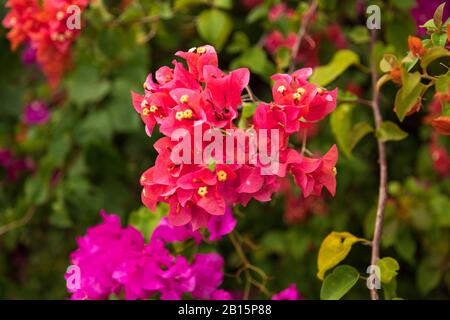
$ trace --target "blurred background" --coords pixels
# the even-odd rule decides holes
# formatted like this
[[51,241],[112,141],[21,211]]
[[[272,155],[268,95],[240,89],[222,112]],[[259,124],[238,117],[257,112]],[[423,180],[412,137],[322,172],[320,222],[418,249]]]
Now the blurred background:
[[[142,93],[142,85],[147,75],[173,60],[175,52],[206,43],[213,44],[219,52],[219,66],[224,70],[244,66],[252,71],[250,86],[261,100],[271,101],[270,75],[285,70],[289,63],[290,52],[307,3],[302,1],[214,0],[94,0],[83,10],[81,31],[69,45],[71,57],[65,60],[60,81],[51,80],[36,59],[34,50],[25,40],[13,53],[6,26],[0,30],[0,299],[68,299],[64,277],[70,254],[76,247],[76,237],[85,234],[87,228],[100,221],[99,209],[119,214],[123,223],[144,224],[149,215],[141,205],[139,179],[142,172],[153,164],[155,157],[154,143],[160,136],[148,137],[131,103],[130,90]],[[348,231],[360,237],[371,238],[378,190],[378,173],[376,139],[366,136],[349,155],[340,149],[336,196],[304,199],[288,180],[270,203],[251,202],[246,208],[239,207],[234,210],[239,217],[238,230],[250,243],[248,253],[253,263],[272,276],[268,286],[276,292],[295,282],[305,299],[318,299],[321,283],[316,276],[318,247],[329,231]],[[382,245],[382,256],[393,256],[401,264],[397,282],[399,296],[408,299],[450,299],[450,139],[434,135],[432,128],[424,123],[434,103],[431,91],[424,100],[422,109],[398,125],[409,134],[403,141],[387,143],[389,191]],[[369,51],[366,6],[373,3],[381,7],[381,28],[376,46],[379,60],[385,52],[404,56],[408,49],[407,35],[424,34],[417,27],[431,18],[440,1],[391,0],[387,1],[322,0],[295,59],[298,66],[315,66],[327,64],[338,50],[349,49],[358,54],[360,61],[327,87],[365,99],[370,99],[370,76],[367,71]],[[328,117],[308,133],[308,149],[322,153],[337,141]],[[399,123],[392,107],[397,87],[390,82],[383,87],[381,105],[384,118]],[[345,260],[363,272],[370,261],[370,250],[361,245],[355,247]],[[240,262],[228,241],[211,244],[223,254],[228,268],[233,269]],[[344,118],[372,123],[372,112],[367,106],[355,104]],[[369,292],[362,282],[345,297],[355,299],[369,299]],[[231,290],[241,288],[233,277],[225,277],[224,288]],[[4,0],[0,0],[0,20],[4,20],[9,11]],[[303,137],[299,136],[291,142],[300,146]],[[336,121],[346,130],[348,123]]]

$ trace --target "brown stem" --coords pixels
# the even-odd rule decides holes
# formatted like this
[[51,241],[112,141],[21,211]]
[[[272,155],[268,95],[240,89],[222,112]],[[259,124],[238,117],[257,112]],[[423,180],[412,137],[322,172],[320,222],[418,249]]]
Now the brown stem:
[[5,234],[13,230],[21,227],[25,225],[30,221],[33,216],[35,212],[35,207],[31,206],[32,207],[29,207],[24,216],[19,219],[2,226],[0,226],[0,236]]
[[[376,265],[380,257],[380,244],[382,233],[384,213],[387,195],[386,189],[387,181],[387,170],[386,151],[384,142],[379,139],[377,141],[379,157],[379,171],[380,169],[379,178],[380,176],[379,187],[378,202],[372,244],[371,265]],[[376,129],[379,129],[383,121],[379,104],[379,93],[376,87],[377,81],[377,69],[374,54],[374,46],[376,39],[376,30],[371,30],[371,76],[373,96],[372,99],[372,106]],[[379,300],[377,289],[375,288],[370,289],[372,300]]]
[[311,18],[314,14],[316,10],[318,5],[317,0],[312,0],[308,9],[303,15],[300,27],[297,33],[296,40],[293,47],[291,54],[291,64],[289,69],[289,73],[294,71],[295,64],[295,60],[298,54],[299,49],[306,32],[309,22]]

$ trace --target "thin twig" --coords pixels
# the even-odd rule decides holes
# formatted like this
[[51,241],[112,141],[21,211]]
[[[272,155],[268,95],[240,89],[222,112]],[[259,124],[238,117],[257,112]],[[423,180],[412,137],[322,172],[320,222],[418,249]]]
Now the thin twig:
[[293,47],[291,54],[291,63],[289,69],[290,73],[294,71],[295,65],[295,61],[298,54],[299,49],[306,32],[309,22],[311,18],[314,14],[316,10],[318,5],[317,0],[312,0],[308,9],[303,15],[299,30],[298,31],[296,36],[296,40]]
[[304,130],[303,128],[302,144],[301,150],[301,154],[304,155],[306,150],[307,140],[307,128],[305,128]]
[[[379,157],[379,180],[379,189],[378,200],[372,245],[371,261],[371,265],[376,265],[380,257],[380,245],[382,233],[384,213],[387,195],[386,189],[387,181],[387,170],[386,151],[384,142],[379,139],[377,141]],[[376,129],[379,129],[383,121],[380,110],[379,103],[379,93],[376,86],[377,82],[377,70],[374,52],[374,47],[376,40],[376,30],[371,30],[371,44],[370,48],[371,52],[371,76],[373,96],[372,97],[372,106]],[[372,300],[378,300],[379,298],[376,287],[370,290]]]
[[247,90],[248,95],[253,102],[256,103],[261,100],[259,99],[258,99],[249,86],[248,84],[245,88],[246,92]]
[[24,216],[17,220],[11,222],[2,226],[0,226],[0,236],[4,235],[4,234],[25,225],[30,221],[33,216],[35,212],[35,207],[31,206],[27,211]]

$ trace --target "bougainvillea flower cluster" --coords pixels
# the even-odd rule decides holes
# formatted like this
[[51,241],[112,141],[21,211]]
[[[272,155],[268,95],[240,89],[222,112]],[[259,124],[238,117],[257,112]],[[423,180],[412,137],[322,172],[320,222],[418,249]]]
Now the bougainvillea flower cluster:
[[201,235],[183,227],[171,227],[164,218],[154,231],[149,243],[145,243],[143,235],[136,229],[130,226],[123,228],[117,215],[109,215],[102,211],[103,222],[93,227],[89,228],[86,235],[77,239],[78,249],[72,253],[71,260],[72,268],[77,266],[79,274],[79,284],[75,276],[71,282],[72,272],[66,273],[68,289],[72,294],[72,299],[106,299],[113,294],[128,299],[146,299],[158,295],[163,299],[181,299],[183,295],[188,294],[197,299],[215,299],[220,300],[231,299],[231,295],[227,292],[218,288],[223,280],[223,258],[216,253],[203,253],[195,254],[191,263],[183,256],[173,256],[166,247],[167,243],[183,241],[191,238],[198,243],[201,239]]
[[47,104],[44,102],[39,100],[35,100],[25,107],[23,118],[24,123],[28,125],[37,125],[44,124],[48,121],[50,117],[50,113]]
[[33,171],[36,166],[33,160],[29,158],[20,158],[14,155],[12,151],[8,149],[4,149],[0,148],[0,166],[4,169],[6,173],[6,177],[8,181],[13,182],[17,180],[20,174],[26,171]]
[[[22,43],[26,45],[25,50],[29,51],[25,60],[28,64],[32,59],[28,55],[35,56],[36,60],[47,77],[51,86],[55,87],[59,82],[64,72],[70,64],[71,58],[71,53],[70,48],[72,43],[76,38],[80,31],[79,26],[76,28],[69,27],[67,20],[73,18],[73,14],[80,14],[88,4],[88,0],[46,0],[42,1],[34,0],[10,0],[5,4],[10,10],[3,21],[3,26],[10,30],[6,36],[10,40],[12,50],[16,50]],[[72,7],[78,9],[74,10],[67,10]]]
[[272,300],[303,300],[303,298],[299,293],[296,284],[291,284],[289,287],[276,294],[272,296]]
[[[145,95],[132,93],[133,105],[145,124],[147,134],[151,135],[155,126],[159,124],[159,131],[166,136],[157,141],[154,146],[158,153],[154,166],[144,172],[140,180],[143,187],[142,201],[152,211],[160,201],[170,205],[168,220],[173,225],[180,226],[188,224],[195,230],[201,227],[206,227],[213,217],[222,216],[226,213],[226,208],[238,204],[246,205],[252,198],[262,202],[270,201],[272,194],[279,189],[279,180],[290,171],[306,197],[312,194],[320,195],[324,186],[334,196],[335,184],[337,149],[334,145],[323,158],[309,158],[288,146],[289,136],[325,118],[336,106],[337,90],[329,91],[307,82],[312,70],[308,68],[299,70],[291,74],[277,74],[272,77],[275,83],[272,89],[273,101],[268,103],[261,102],[257,105],[251,128],[237,128],[235,124],[242,103],[241,94],[249,82],[249,71],[245,67],[226,73],[218,68],[218,57],[213,46],[206,45],[183,52],[177,52],[176,56],[185,60],[187,67],[174,59],[172,68],[165,66],[156,71],[154,80],[151,73],[144,83]],[[277,131],[279,139],[275,142],[272,137],[259,140],[258,149],[277,149],[278,163],[277,169],[268,170],[268,164],[261,161],[231,161],[223,154],[218,157],[217,153],[196,163],[174,161],[172,157],[179,143],[172,135],[181,129],[185,135],[195,136],[197,131],[218,130],[223,133],[215,137],[224,143],[228,135],[226,130],[234,130],[233,134],[247,137],[248,129],[252,129],[257,137],[260,132]],[[194,156],[207,148],[210,143],[201,139],[188,151]],[[251,158],[250,148],[240,146],[247,160]]]

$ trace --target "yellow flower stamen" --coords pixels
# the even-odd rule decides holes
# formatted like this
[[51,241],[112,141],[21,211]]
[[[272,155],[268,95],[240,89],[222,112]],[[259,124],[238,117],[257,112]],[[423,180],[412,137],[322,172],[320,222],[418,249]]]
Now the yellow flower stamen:
[[297,90],[297,94],[298,92],[301,96],[302,95],[306,93],[306,90],[304,88],[300,87],[301,88],[297,88],[296,92]]
[[219,181],[226,181],[227,177],[227,173],[225,171],[221,170],[220,169],[217,173],[217,177]]
[[179,111],[177,112],[176,113],[175,118],[179,121],[181,121],[184,117],[183,111]]
[[284,85],[280,85],[277,89],[278,94],[279,93],[284,93],[282,92],[286,91],[286,87]]
[[338,168],[334,167],[332,169],[333,174],[336,175],[337,175],[337,169]]
[[183,103],[187,103],[189,100],[189,96],[187,95],[182,95],[180,98],[180,102]]
[[206,52],[206,48],[204,47],[200,47],[196,49],[196,52],[199,54],[204,54]]
[[61,20],[63,19],[65,15],[64,12],[60,11],[58,11],[56,15],[56,19],[60,21]]
[[142,115],[144,116],[148,116],[150,112],[149,108],[145,107],[142,109]]
[[187,119],[191,119],[193,115],[193,113],[191,109],[186,109],[183,113],[183,117]]
[[144,99],[143,99],[140,106],[142,107],[140,108],[144,108],[148,106],[148,101]]
[[158,107],[154,105],[151,105],[150,108],[150,112],[154,113],[155,112],[158,110]]
[[296,93],[295,93],[292,95],[294,100],[300,100],[301,96],[297,91]]
[[208,192],[207,188],[208,187],[204,186],[199,188],[197,193],[198,193],[199,196],[204,197]]

